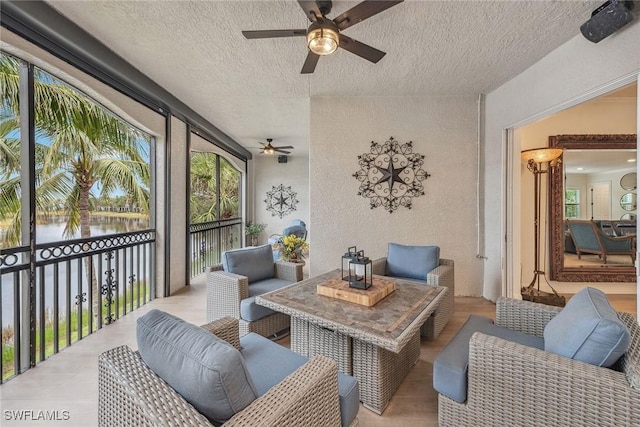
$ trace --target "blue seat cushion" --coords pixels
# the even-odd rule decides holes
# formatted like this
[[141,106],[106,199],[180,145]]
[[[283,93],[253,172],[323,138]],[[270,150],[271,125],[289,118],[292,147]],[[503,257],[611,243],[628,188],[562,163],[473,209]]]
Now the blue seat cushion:
[[292,283],[291,281],[283,280],[284,279],[271,278],[250,284],[248,288],[250,297],[241,301],[240,306],[240,314],[241,318],[247,321],[256,321],[261,319],[274,313],[274,311],[266,307],[260,305],[255,302],[255,296],[259,295],[279,289]]
[[394,243],[389,243],[388,248],[388,253],[386,265],[386,276],[421,280],[426,282],[427,278],[427,274],[439,265],[440,249],[438,246],[407,246]]
[[262,280],[274,277],[275,271],[272,247],[269,245],[262,245],[262,246],[237,249],[224,252],[222,256],[223,267],[224,271],[248,277],[249,284]]
[[293,283],[292,281],[276,278],[272,278],[254,282],[248,286],[249,296],[253,296],[260,295],[276,290],[289,285]]
[[[308,359],[255,333],[249,333],[240,339],[242,354],[259,396],[263,395],[272,387],[277,384],[309,360]],[[338,381],[341,418],[342,427],[348,427],[357,415],[359,408],[359,392],[357,380],[353,377],[338,372]]]
[[469,359],[469,341],[474,332],[479,332],[539,349],[544,349],[544,342],[543,338],[532,336],[520,332],[497,326],[493,323],[492,319],[481,316],[471,315],[466,322],[450,342],[441,351],[434,361],[433,382],[434,389],[440,393],[460,403],[465,402],[467,398],[467,375]]
[[258,395],[241,353],[234,347],[205,330],[162,311],[154,309],[138,319],[136,328],[138,349],[145,364],[215,425],[220,425],[250,404]]
[[562,310],[546,326],[544,330],[545,350],[551,352],[598,366],[609,367],[615,363],[628,349],[631,339],[629,331],[621,320],[603,292],[594,288],[586,287],[574,295]]

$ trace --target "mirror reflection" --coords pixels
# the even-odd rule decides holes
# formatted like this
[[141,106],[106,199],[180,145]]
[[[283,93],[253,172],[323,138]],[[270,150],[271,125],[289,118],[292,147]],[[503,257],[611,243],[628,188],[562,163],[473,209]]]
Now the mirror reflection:
[[635,179],[636,135],[562,135],[550,138],[550,145],[564,148],[562,167],[551,179],[551,225],[552,279],[563,281],[635,281],[636,225],[635,217],[637,205],[636,193],[628,190],[636,187]]
[[621,188],[631,191],[631,190],[635,190],[637,187],[637,174],[636,172],[632,172],[626,174],[621,178],[620,183]]
[[634,193],[626,193],[621,197],[620,202],[620,206],[626,211],[635,211],[636,209],[636,194]]

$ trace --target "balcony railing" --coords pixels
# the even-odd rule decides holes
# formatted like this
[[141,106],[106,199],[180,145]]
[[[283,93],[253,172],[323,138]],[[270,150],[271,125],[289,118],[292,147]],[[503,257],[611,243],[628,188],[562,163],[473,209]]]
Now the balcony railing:
[[35,259],[31,259],[28,246],[3,249],[0,255],[0,299],[2,303],[2,314],[0,318],[0,329],[2,333],[2,358],[0,362],[2,382],[34,366],[48,357],[146,303],[155,297],[155,233],[152,229],[134,232],[35,245]]
[[228,219],[192,224],[190,225],[191,277],[194,277],[204,272],[208,267],[221,262],[221,256],[223,252],[230,249],[239,248],[241,245],[242,222],[241,218],[232,218]]

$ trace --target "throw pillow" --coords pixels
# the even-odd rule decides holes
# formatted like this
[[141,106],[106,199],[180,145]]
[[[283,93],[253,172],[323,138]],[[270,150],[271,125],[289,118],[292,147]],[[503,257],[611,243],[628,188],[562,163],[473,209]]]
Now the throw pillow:
[[137,320],[137,341],[140,354],[145,364],[212,422],[217,425],[222,424],[257,398],[257,393],[248,372],[241,354],[237,349],[205,330],[159,310],[154,309]]
[[386,275],[393,277],[400,277],[425,281],[427,280],[427,274],[439,265],[439,254],[440,248],[437,246],[406,246],[389,242],[386,269]]
[[610,367],[625,353],[630,344],[630,334],[627,328],[618,317],[617,313],[610,304],[605,294],[598,289],[587,287],[572,297],[567,304],[546,326],[544,330],[545,351],[547,351],[595,365],[605,367]]

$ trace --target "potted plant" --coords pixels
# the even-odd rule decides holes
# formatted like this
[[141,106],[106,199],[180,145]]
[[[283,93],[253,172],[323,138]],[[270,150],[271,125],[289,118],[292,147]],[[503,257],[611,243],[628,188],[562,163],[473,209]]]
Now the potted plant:
[[299,237],[294,234],[292,234],[283,237],[278,244],[278,248],[284,261],[293,262],[302,262],[308,250],[309,246],[308,242],[303,238]]
[[262,223],[257,223],[250,221],[246,225],[245,229],[245,233],[249,238],[251,246],[256,246],[258,242],[258,238],[259,234],[263,232],[266,228],[266,224]]

